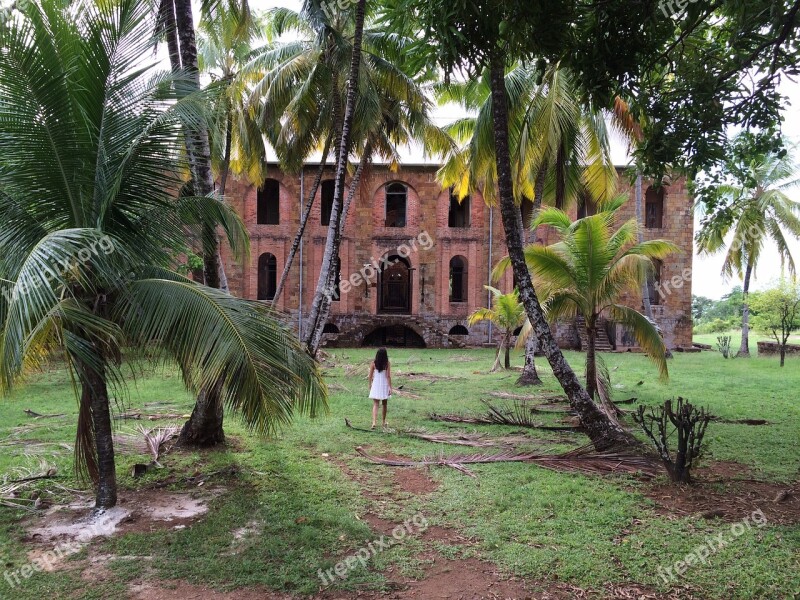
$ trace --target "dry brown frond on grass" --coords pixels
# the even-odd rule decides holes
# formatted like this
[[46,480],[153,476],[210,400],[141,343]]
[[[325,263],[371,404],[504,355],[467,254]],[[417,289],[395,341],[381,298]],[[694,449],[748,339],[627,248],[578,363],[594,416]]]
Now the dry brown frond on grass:
[[503,462],[529,462],[554,471],[580,472],[587,474],[603,474],[620,473],[641,475],[651,479],[664,471],[660,461],[652,457],[620,452],[597,452],[592,445],[587,445],[562,454],[552,454],[522,453],[511,451],[488,454],[467,454],[448,456],[443,455],[417,460],[391,459],[370,455],[360,446],[356,448],[357,452],[366,459],[377,464],[405,467],[437,465],[458,468],[468,464],[483,464]]

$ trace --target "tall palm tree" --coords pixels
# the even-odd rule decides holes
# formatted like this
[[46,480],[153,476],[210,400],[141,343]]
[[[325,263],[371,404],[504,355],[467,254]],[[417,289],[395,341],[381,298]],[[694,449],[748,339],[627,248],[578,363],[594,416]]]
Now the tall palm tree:
[[214,233],[219,223],[240,260],[248,255],[246,228],[234,212],[212,195],[174,198],[184,172],[181,131],[201,120],[204,104],[199,97],[172,92],[186,83],[179,76],[159,73],[142,61],[152,43],[153,20],[148,5],[132,0],[97,4],[89,0],[66,5],[55,0],[18,5],[25,15],[0,25],[0,175],[0,286],[0,391],[8,392],[28,370],[59,349],[75,377],[79,408],[75,469],[93,479],[98,509],[112,507],[117,497],[109,397],[125,393],[122,363],[128,351],[153,350],[158,360],[173,360],[180,368],[187,388],[194,392],[220,384],[220,396],[255,432],[272,433],[298,411],[315,413],[325,406],[325,389],[316,367],[286,328],[263,305],[231,297],[221,291],[192,282],[171,270],[186,247],[185,226]]
[[468,317],[468,322],[470,326],[483,321],[489,321],[502,331],[502,335],[498,344],[496,359],[491,371],[496,371],[500,366],[500,359],[504,352],[504,369],[511,369],[510,360],[511,339],[515,330],[523,325],[526,319],[524,306],[520,303],[517,290],[504,294],[498,289],[487,285],[483,286],[492,294],[492,306],[488,308],[479,308]]
[[[595,346],[600,317],[606,314],[615,321],[630,328],[639,345],[657,366],[661,377],[666,378],[668,374],[664,343],[651,321],[637,311],[618,303],[623,292],[640,289],[653,267],[652,260],[664,258],[679,249],[673,243],[663,240],[637,241],[638,224],[635,217],[615,227],[615,219],[626,198],[620,197],[604,206],[602,212],[573,221],[564,211],[552,207],[543,209],[533,221],[532,227],[543,225],[551,226],[559,234],[560,242],[546,247],[536,244],[528,245],[524,251],[526,263],[534,276],[539,294],[547,298],[547,316],[551,322],[563,318],[572,319],[579,315],[584,317],[588,341],[586,356],[586,390],[593,399],[599,395],[610,417],[614,412],[606,394],[600,394]],[[494,275],[498,276],[510,265],[506,257],[498,263]]]
[[[277,123],[270,131],[283,169],[290,172],[297,171],[311,152],[323,146],[322,159],[301,214],[301,222],[292,244],[275,295],[276,302],[286,281],[305,229],[306,223],[322,177],[330,146],[338,147],[345,91],[339,83],[347,80],[352,52],[352,14],[346,11],[328,11],[323,22],[325,26],[322,31],[315,30],[312,15],[277,7],[267,14],[266,37],[277,40],[264,47],[251,62],[250,68],[263,73],[254,88],[253,98],[263,105],[264,127]],[[360,118],[354,122],[352,153],[363,157],[368,140],[373,151],[394,166],[400,161],[396,146],[413,139],[422,141],[430,150],[449,148],[450,140],[430,119],[431,103],[425,92],[426,74],[411,76],[406,65],[406,50],[414,40],[401,36],[390,35],[367,24],[364,31],[363,60],[360,67],[356,112]],[[288,33],[292,34],[291,42],[281,40]]]
[[[510,140],[515,202],[519,205],[525,197],[533,200],[534,213],[546,201],[557,206],[565,206],[579,197],[585,189],[596,204],[608,200],[616,184],[617,175],[611,157],[608,129],[603,112],[580,104],[575,85],[569,72],[556,66],[543,73],[530,66],[516,65],[505,74],[505,85],[508,102]],[[497,191],[497,168],[489,71],[485,70],[480,80],[439,86],[439,100],[457,102],[468,110],[477,112],[476,116],[463,118],[450,125],[448,130],[462,145],[451,153],[439,173],[443,186],[452,186],[461,197],[481,188],[487,202],[495,203]],[[534,355],[538,347],[536,336],[527,336],[525,366],[517,383],[523,385],[541,383],[536,371]]]
[[210,154],[213,170],[219,182],[218,192],[224,196],[229,175],[244,176],[248,181],[260,185],[266,176],[266,147],[256,111],[249,101],[251,82],[243,71],[252,58],[253,44],[260,34],[260,22],[256,19],[241,20],[240,14],[222,5],[216,8],[212,18],[202,19],[199,25],[198,48],[198,66],[201,72],[211,76],[212,117],[209,129]]
[[[796,174],[796,167],[790,154],[780,157],[773,154],[761,154],[750,159],[739,176],[739,182],[718,186],[716,193],[722,201],[719,209],[708,215],[696,237],[700,251],[711,255],[726,250],[722,271],[723,278],[731,278],[734,274],[743,280],[742,339],[738,356],[749,357],[749,316],[748,291],[764,247],[771,240],[777,247],[782,263],[788,266],[790,273],[794,274],[796,269],[787,238],[800,238],[800,203],[791,199],[785,192],[798,183],[792,179]],[[702,211],[703,205],[698,203],[698,208]]]

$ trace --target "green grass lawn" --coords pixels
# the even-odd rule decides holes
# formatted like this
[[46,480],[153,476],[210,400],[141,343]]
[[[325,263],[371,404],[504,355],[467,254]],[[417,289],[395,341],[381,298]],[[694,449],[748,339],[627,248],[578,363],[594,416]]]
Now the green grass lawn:
[[[701,334],[695,333],[692,341],[711,345],[715,350],[717,347],[717,341],[718,337],[726,335],[732,338],[731,343],[732,347],[738,351],[741,344],[741,330],[737,329],[719,333],[707,333]],[[751,331],[749,337],[751,354],[757,354],[757,341],[764,341],[775,342],[774,338],[768,335],[755,331]],[[788,344],[800,344],[800,332],[796,332],[791,335],[788,340]]]
[[[13,591],[0,580],[0,598],[122,598],[131,581],[180,579],[224,590],[258,585],[303,596],[318,592],[318,574],[378,536],[364,520],[368,513],[398,524],[420,512],[432,524],[456,531],[469,541],[447,544],[413,539],[379,554],[337,586],[342,591],[381,589],[393,578],[423,576],[431,549],[450,558],[475,556],[495,562],[503,573],[521,576],[536,590],[557,581],[599,591],[607,584],[637,583],[666,594],[670,588],[658,575],[658,568],[673,564],[709,537],[730,530],[730,523],[687,515],[660,515],[644,493],[647,484],[631,478],[558,473],[528,464],[510,463],[472,466],[476,480],[447,467],[429,470],[439,487],[430,494],[403,493],[396,488],[392,468],[374,465],[359,457],[354,449],[361,444],[373,453],[415,457],[468,452],[473,449],[431,443],[394,434],[366,433],[345,428],[344,418],[368,428],[371,407],[364,378],[344,365],[367,365],[373,352],[347,349],[332,351],[335,366],[324,369],[331,389],[330,415],[313,420],[301,417],[277,439],[267,440],[250,436],[233,417],[225,428],[233,444],[223,451],[167,453],[163,468],[134,481],[129,474],[130,466],[146,457],[129,454],[118,455],[118,480],[123,489],[153,488],[159,481],[236,466],[238,475],[213,477],[207,485],[224,488],[204,517],[186,529],[127,534],[94,542],[69,561],[70,568],[52,573],[37,573]],[[739,461],[750,470],[741,476],[780,482],[797,482],[800,463],[800,367],[800,359],[790,358],[782,370],[776,359],[724,360],[716,351],[677,355],[670,363],[670,382],[659,382],[651,365],[643,355],[606,354],[617,399],[634,396],[649,406],[680,395],[727,419],[764,418],[772,423],[764,427],[711,423],[707,435],[708,461]],[[514,385],[516,373],[486,373],[492,361],[491,350],[391,350],[395,384],[421,397],[390,399],[390,426],[451,432],[455,427],[427,420],[427,413],[478,410],[490,391],[520,392]],[[57,466],[65,487],[74,487],[71,449],[77,409],[67,372],[57,369],[37,375],[0,405],[0,472],[16,477],[45,465]],[[701,598],[791,598],[800,588],[800,526],[771,524],[746,533],[714,555],[710,563],[689,569],[679,583]],[[138,373],[120,407],[148,412],[190,412],[192,401],[171,369]],[[0,507],[0,557],[6,569],[17,569],[28,561],[23,513]],[[557,452],[586,442],[583,436],[536,432],[528,447]],[[108,564],[113,576],[89,584],[79,575],[89,556],[116,555]],[[547,391],[559,388],[542,358],[538,363]],[[25,408],[44,414],[66,413],[66,417],[34,420],[22,413]],[[432,381],[406,376],[408,372],[444,375],[455,379]],[[505,434],[515,429],[493,425],[480,431]],[[584,356],[569,352],[569,360],[579,369]],[[238,540],[235,531],[251,528],[257,533]],[[136,421],[120,424],[121,432],[133,432]],[[179,481],[165,489],[187,490]]]

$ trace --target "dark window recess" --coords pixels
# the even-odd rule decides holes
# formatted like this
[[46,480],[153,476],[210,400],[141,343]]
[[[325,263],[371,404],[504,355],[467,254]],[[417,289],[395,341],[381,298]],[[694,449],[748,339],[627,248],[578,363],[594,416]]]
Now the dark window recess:
[[448,218],[448,226],[451,228],[466,228],[470,227],[470,212],[471,200],[469,195],[460,200],[451,189],[450,196],[450,200]]
[[280,186],[278,181],[273,179],[267,179],[257,193],[257,224],[272,225],[278,225],[280,221]]
[[270,253],[264,253],[259,257],[258,266],[258,285],[257,300],[270,300],[274,299],[277,286],[277,261],[275,256]]
[[464,257],[457,256],[450,259],[449,270],[449,285],[450,289],[449,298],[449,302],[466,302],[468,298],[467,287],[467,263]]
[[322,182],[321,187],[321,225],[328,226],[330,222],[335,189],[335,180],[327,180]]
[[577,214],[577,218],[580,219],[597,214],[597,206],[595,202],[585,194],[581,196],[580,201],[578,208]]
[[340,332],[339,328],[334,324],[332,323],[326,323],[323,329],[323,334],[339,334]]
[[659,294],[663,265],[662,261],[653,258],[653,268],[651,272],[649,272],[647,280],[647,290],[651,305],[660,305],[661,301],[661,295]]
[[398,183],[394,183],[386,186],[386,210],[385,227],[406,227],[407,198],[407,189],[405,185]]
[[199,267],[192,269],[191,274],[192,280],[200,284],[204,284],[205,279],[204,278],[204,271],[202,267]]
[[461,335],[465,336],[469,334],[468,330],[465,326],[461,325],[454,325],[449,331],[449,335]]
[[659,229],[663,227],[664,193],[664,187],[655,188],[651,186],[646,190],[645,203],[645,227],[649,229]]
[[527,231],[530,227],[531,220],[532,218],[534,205],[532,201],[524,196],[520,204],[520,210],[522,221],[523,229]]

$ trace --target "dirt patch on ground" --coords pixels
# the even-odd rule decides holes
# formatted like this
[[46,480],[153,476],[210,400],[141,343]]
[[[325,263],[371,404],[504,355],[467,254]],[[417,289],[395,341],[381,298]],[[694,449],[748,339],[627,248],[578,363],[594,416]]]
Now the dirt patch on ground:
[[150,531],[171,528],[183,528],[199,519],[208,509],[207,502],[224,490],[217,488],[192,493],[170,493],[160,490],[122,491],[116,507],[99,513],[92,511],[93,501],[87,499],[64,506],[56,506],[48,510],[42,517],[30,521],[26,541],[51,546],[56,543],[86,543],[97,537],[107,537],[118,533]]
[[409,467],[411,468],[398,468],[394,469],[393,474],[395,486],[402,491],[416,495],[427,494],[435,491],[439,488],[439,483],[430,478],[427,470],[419,468]]
[[800,481],[789,484],[775,483],[746,478],[751,473],[746,466],[731,461],[720,461],[698,470],[693,485],[679,485],[661,481],[644,488],[644,494],[655,502],[658,514],[681,517],[691,515],[707,518],[719,518],[729,522],[737,522],[753,515],[754,511],[761,510],[770,524],[800,524]]
[[241,589],[229,592],[220,592],[204,586],[196,585],[183,581],[161,581],[157,582],[140,582],[132,584],[129,588],[129,599],[134,600],[205,600],[209,599],[222,600],[291,600],[293,596],[268,590],[263,588],[251,588]]

